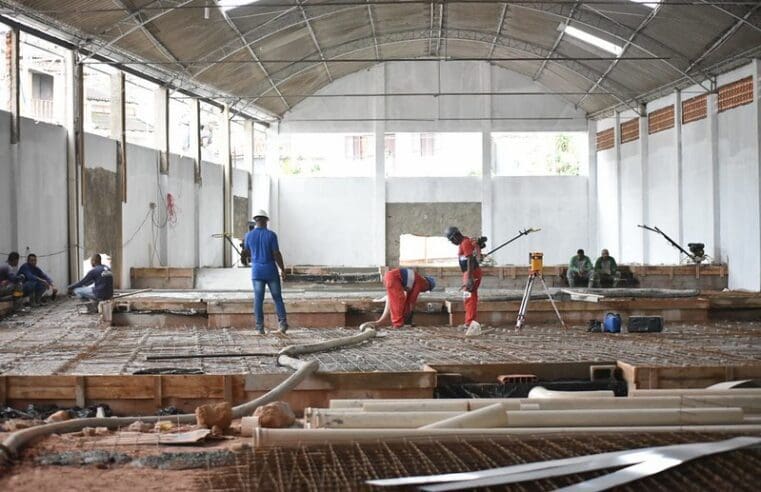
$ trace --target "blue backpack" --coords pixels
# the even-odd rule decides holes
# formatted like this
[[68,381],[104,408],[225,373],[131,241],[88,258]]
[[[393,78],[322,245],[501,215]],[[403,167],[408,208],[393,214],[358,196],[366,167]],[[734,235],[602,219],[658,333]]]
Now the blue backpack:
[[604,328],[604,332],[609,333],[619,333],[621,330],[621,317],[619,314],[610,312],[605,315],[603,323]]

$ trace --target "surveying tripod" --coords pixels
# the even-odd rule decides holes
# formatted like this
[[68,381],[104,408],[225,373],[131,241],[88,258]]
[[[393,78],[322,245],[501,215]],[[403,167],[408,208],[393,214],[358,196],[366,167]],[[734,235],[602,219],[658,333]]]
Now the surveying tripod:
[[538,278],[541,282],[562,327],[567,328],[560,314],[543,278],[542,270],[543,268],[543,253],[539,252],[533,252],[529,254],[530,262],[528,278],[518,313],[516,323],[516,329],[519,330],[523,327],[534,281]]

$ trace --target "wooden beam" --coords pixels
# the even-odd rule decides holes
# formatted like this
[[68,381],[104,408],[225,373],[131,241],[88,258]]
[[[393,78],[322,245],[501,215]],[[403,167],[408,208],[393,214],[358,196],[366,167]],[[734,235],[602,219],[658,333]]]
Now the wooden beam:
[[117,142],[117,171],[119,178],[121,201],[127,203],[127,175],[126,136],[126,127],[125,74],[121,71],[111,75],[111,138]]
[[168,89],[165,87],[157,87],[154,92],[155,104],[155,129],[156,147],[159,151],[160,165],[160,172],[167,175],[169,171],[169,104]]

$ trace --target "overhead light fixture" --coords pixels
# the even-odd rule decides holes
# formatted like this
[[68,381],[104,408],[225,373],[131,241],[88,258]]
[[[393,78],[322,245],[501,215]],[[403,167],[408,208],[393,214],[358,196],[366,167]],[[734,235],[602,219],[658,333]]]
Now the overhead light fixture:
[[631,1],[642,5],[647,7],[651,9],[655,9],[656,8],[661,4],[661,0],[629,0]]
[[569,25],[562,26],[565,33],[573,37],[612,54],[619,56],[623,53],[623,48],[620,46],[582,30]]
[[226,12],[230,10],[257,2],[259,0],[222,0],[217,2],[218,6],[222,12]]

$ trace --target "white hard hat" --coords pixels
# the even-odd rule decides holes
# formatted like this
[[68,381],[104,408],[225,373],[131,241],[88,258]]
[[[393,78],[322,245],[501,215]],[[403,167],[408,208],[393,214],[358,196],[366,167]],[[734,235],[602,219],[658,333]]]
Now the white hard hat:
[[253,218],[255,219],[258,217],[263,217],[269,220],[269,215],[267,211],[263,209],[259,209],[254,213]]

